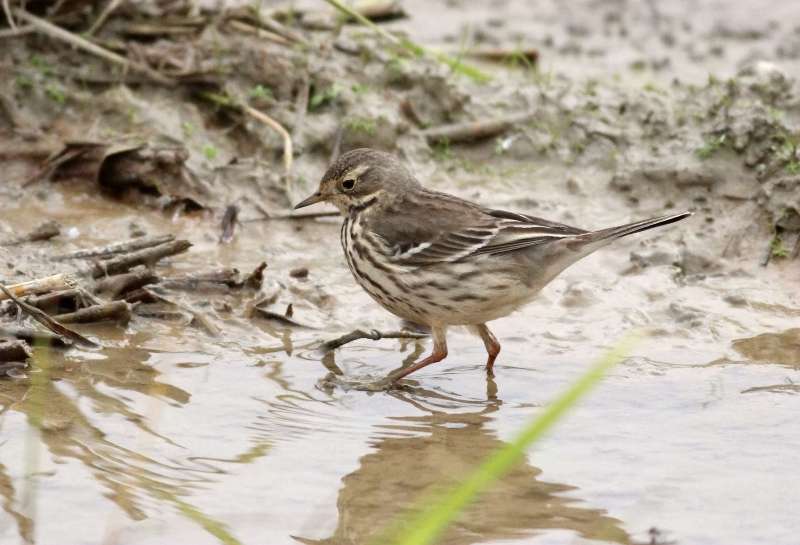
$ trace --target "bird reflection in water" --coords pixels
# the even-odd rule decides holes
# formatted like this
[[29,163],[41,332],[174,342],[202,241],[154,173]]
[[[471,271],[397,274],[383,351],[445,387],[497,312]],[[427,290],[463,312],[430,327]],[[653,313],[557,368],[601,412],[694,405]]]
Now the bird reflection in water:
[[[346,545],[365,544],[376,538],[387,525],[407,512],[419,498],[425,497],[441,486],[451,485],[464,478],[490,455],[505,446],[489,424],[502,405],[495,381],[487,376],[486,400],[467,400],[416,386],[409,386],[386,393],[414,406],[422,415],[392,418],[393,424],[379,426],[372,452],[361,457],[358,469],[344,477],[337,501],[338,517],[337,527],[331,536],[323,539],[294,538],[304,544]],[[479,497],[447,530],[438,543],[453,545],[481,543],[533,536],[548,530],[565,530],[587,539],[630,544],[631,538],[621,527],[620,521],[607,515],[604,510],[581,506],[581,501],[564,495],[576,487],[540,480],[541,470],[531,465],[526,459]],[[331,374],[337,374],[330,354],[325,364]]]

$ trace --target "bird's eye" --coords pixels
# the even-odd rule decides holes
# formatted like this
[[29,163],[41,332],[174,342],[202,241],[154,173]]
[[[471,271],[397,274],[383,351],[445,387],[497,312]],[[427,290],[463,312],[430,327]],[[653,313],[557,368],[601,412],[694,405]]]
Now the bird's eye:
[[355,179],[344,179],[346,180],[342,181],[342,185],[343,189],[347,190],[351,190],[354,188],[356,181]]

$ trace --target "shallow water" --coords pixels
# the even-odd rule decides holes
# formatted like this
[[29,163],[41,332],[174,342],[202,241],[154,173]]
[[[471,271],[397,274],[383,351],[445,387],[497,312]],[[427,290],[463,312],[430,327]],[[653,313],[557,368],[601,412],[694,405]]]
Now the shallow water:
[[[362,544],[428,490],[459,477],[503,444],[626,331],[636,329],[649,334],[599,389],[449,531],[443,543],[569,543],[646,541],[652,526],[681,543],[794,543],[800,486],[795,465],[800,447],[797,316],[800,306],[780,267],[674,281],[671,266],[630,271],[629,252],[648,243],[648,237],[622,242],[570,269],[525,310],[494,324],[503,347],[494,381],[482,372],[484,356],[480,341],[457,329],[450,334],[451,357],[419,373],[394,392],[365,392],[347,385],[379,376],[428,350],[428,341],[357,341],[323,357],[314,344],[356,327],[395,328],[395,320],[371,303],[349,277],[339,254],[337,221],[247,223],[231,247],[216,245],[216,221],[200,218],[177,220],[82,194],[81,186],[57,186],[58,191],[22,202],[27,213],[9,210],[2,221],[21,230],[35,224],[41,214],[59,208],[59,221],[80,231],[78,240],[54,243],[65,250],[123,236],[132,216],[151,233],[174,232],[197,243],[192,252],[171,262],[176,271],[233,264],[246,272],[264,258],[270,263],[264,292],[283,285],[276,307],[293,300],[298,322],[328,324],[322,329],[297,329],[243,318],[244,296],[229,315],[208,309],[223,325],[223,335],[213,339],[198,329],[138,318],[127,327],[84,328],[107,348],[38,355],[51,368],[32,375],[32,381],[0,381],[0,495],[0,542],[149,544],[171,542],[311,543]],[[311,269],[308,280],[290,279],[288,269],[301,264]],[[663,242],[681,236],[678,227],[650,235]],[[600,207],[597,225],[612,223],[614,210]]]

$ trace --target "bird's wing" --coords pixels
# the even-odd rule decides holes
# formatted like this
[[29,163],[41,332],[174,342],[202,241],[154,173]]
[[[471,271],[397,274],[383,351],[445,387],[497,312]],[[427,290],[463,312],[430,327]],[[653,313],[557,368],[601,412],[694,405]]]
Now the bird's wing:
[[[386,246],[389,259],[400,266],[417,267],[447,262],[457,262],[474,255],[508,253],[532,246],[586,233],[584,230],[535,217],[498,210],[483,209],[469,202],[451,198],[448,204],[440,199],[436,203],[444,209],[418,211],[410,209],[403,219],[383,221],[375,230]],[[417,218],[414,222],[409,222],[410,217]]]
[[498,228],[498,234],[484,246],[476,250],[473,254],[498,254],[511,252],[533,246],[547,243],[584,234],[589,231],[555,222],[532,216],[500,210],[487,210],[486,213],[494,219]]

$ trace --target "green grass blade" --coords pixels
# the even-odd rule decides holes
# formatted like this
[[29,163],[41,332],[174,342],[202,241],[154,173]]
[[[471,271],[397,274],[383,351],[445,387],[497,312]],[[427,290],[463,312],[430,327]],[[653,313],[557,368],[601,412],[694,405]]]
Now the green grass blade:
[[324,0],[336,9],[374,31],[391,43],[399,46],[407,50],[416,56],[429,56],[449,66],[453,71],[464,75],[479,83],[485,83],[491,80],[490,75],[473,66],[464,63],[441,52],[432,52],[420,45],[412,41],[405,38],[398,38],[339,0]]
[[394,525],[374,543],[392,543],[396,545],[427,545],[433,543],[454,519],[482,492],[507,473],[524,458],[526,449],[538,440],[605,376],[609,369],[618,363],[630,350],[635,340],[634,336],[628,335],[609,351],[590,369],[523,429],[516,438],[490,457],[463,481],[443,496],[421,504],[417,514]]

